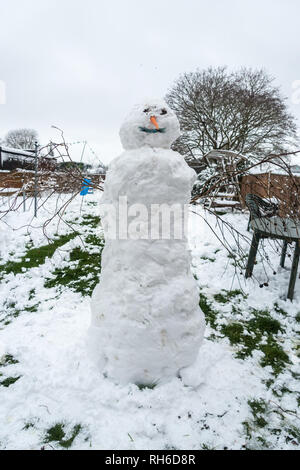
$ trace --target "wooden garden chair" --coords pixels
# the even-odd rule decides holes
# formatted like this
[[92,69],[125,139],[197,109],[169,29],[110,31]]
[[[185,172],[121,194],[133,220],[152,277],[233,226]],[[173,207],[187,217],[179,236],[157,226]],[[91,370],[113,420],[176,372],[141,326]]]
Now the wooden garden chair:
[[293,301],[295,283],[297,275],[300,251],[299,243],[300,237],[300,221],[289,218],[283,218],[278,215],[279,209],[279,205],[267,201],[253,194],[248,194],[245,199],[246,204],[250,212],[250,225],[254,232],[248,258],[245,275],[246,279],[252,276],[254,265],[260,240],[266,238],[283,240],[283,245],[280,262],[280,266],[284,267],[288,243],[295,242],[295,247],[287,297]]

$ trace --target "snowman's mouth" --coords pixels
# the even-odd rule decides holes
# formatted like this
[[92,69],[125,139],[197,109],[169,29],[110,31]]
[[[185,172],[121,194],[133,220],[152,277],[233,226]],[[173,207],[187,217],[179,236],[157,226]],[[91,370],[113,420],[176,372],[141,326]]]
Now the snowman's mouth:
[[144,127],[139,127],[140,131],[153,134],[154,133],[165,133],[166,129],[165,128],[155,129],[151,129]]

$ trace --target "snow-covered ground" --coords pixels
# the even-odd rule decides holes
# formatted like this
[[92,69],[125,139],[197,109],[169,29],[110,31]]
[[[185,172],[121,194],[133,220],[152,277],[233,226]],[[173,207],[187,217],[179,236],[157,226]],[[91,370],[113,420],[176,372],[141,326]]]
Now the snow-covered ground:
[[[214,218],[199,209],[191,208],[190,237],[194,273],[199,285],[200,304],[207,318],[206,338],[195,365],[184,372],[182,378],[154,388],[140,388],[135,385],[119,386],[102,377],[87,353],[87,331],[90,321],[90,294],[100,274],[100,255],[103,244],[98,218],[99,193],[83,199],[78,196],[66,209],[63,224],[57,217],[47,224],[46,237],[42,225],[61,204],[53,197],[40,209],[38,219],[32,220],[32,208],[26,212],[11,213],[0,223],[1,255],[0,280],[0,449],[72,448],[77,449],[294,449],[300,448],[300,414],[297,410],[300,402],[299,332],[300,328],[300,280],[296,284],[294,303],[285,300],[289,275],[288,269],[278,269],[279,253],[266,243],[265,250],[269,257],[269,265],[258,262],[254,272],[256,279],[245,281],[239,269],[234,268],[235,241],[228,235],[230,254],[212,233],[211,226],[221,235]],[[226,214],[221,219],[232,224],[247,237],[247,214]],[[240,243],[246,254],[249,242],[241,237]]]

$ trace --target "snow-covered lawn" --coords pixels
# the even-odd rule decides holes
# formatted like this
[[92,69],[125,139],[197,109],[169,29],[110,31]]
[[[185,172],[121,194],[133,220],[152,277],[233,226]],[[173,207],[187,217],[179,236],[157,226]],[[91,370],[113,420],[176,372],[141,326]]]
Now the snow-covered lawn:
[[[279,254],[266,243],[265,248],[276,271],[270,266],[265,269],[260,262],[255,268],[256,280],[245,281],[239,270],[235,273],[233,262],[235,242],[231,244],[231,255],[222,246],[202,217],[204,213],[198,208],[199,214],[191,213],[190,238],[194,273],[199,286],[200,303],[207,320],[206,338],[196,364],[183,373],[183,377],[153,388],[140,389],[135,385],[119,386],[102,377],[87,353],[87,331],[90,320],[90,295],[100,274],[101,252],[104,243],[98,223],[98,193],[85,199],[78,197],[68,207],[64,218],[69,224],[58,223],[56,218],[47,227],[48,241],[41,227],[56,207],[56,198],[49,199],[36,220],[32,220],[32,211],[9,214],[0,225],[1,244],[0,289],[0,449],[38,449],[42,448],[75,449],[296,449],[300,447],[300,378],[299,355],[300,307],[300,280],[296,285],[294,302],[285,301],[289,275],[288,269],[278,269]],[[247,214],[229,214],[222,217],[247,235]],[[246,252],[248,247],[246,240],[240,240]],[[215,225],[214,218],[206,215],[210,224]]]

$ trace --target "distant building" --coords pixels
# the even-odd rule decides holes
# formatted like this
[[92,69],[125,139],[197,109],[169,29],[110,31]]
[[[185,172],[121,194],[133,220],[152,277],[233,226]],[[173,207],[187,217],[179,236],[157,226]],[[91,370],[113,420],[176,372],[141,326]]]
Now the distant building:
[[[11,171],[17,169],[33,170],[35,167],[35,157],[34,150],[30,150],[14,149],[0,146],[0,170],[6,170]],[[57,165],[57,159],[54,157],[49,157],[39,156],[39,169],[54,171]]]

